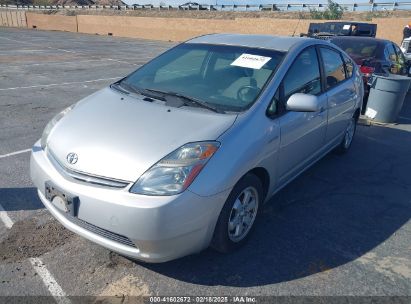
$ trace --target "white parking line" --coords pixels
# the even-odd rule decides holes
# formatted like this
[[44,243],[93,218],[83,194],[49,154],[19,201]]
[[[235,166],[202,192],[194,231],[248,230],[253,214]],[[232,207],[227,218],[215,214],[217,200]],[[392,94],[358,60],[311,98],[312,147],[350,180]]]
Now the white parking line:
[[32,150],[30,149],[25,149],[23,150],[17,151],[6,154],[0,155],[0,159],[3,158],[5,158],[11,156],[20,154],[29,152]]
[[[48,270],[45,265],[40,258],[34,257],[29,259],[29,260],[37,274],[38,274],[47,288],[58,304],[71,304],[71,301],[68,299],[66,294]],[[0,218],[3,222],[7,229],[10,229],[14,223],[9,216],[1,204],[0,205]]]
[[[66,49],[56,48],[48,46],[44,46],[45,48],[50,49],[56,50],[64,52],[82,55],[89,55],[89,54],[84,52],[78,51],[68,50]],[[21,41],[8,38],[4,37],[0,37],[0,39],[5,39],[10,41],[17,42],[30,45],[39,46],[43,46],[35,43],[31,43],[26,41]],[[125,61],[109,58],[105,58],[106,60],[133,65],[140,65],[138,64],[132,63]],[[152,57],[151,57],[146,60],[148,60],[152,59]],[[97,56],[93,56],[91,57],[95,57]]]
[[48,289],[52,296],[53,296],[57,303],[62,304],[68,304],[72,302],[67,298],[67,297],[66,293],[65,293],[52,275],[48,270],[40,258],[31,258],[29,259],[33,267],[37,273],[41,278],[43,282]]
[[[110,61],[126,64],[133,65],[135,66],[140,65],[142,64],[128,62],[126,61],[118,60],[110,58],[107,58],[108,61]],[[149,58],[148,60],[147,58],[147,61],[152,59],[153,58]]]
[[[24,44],[37,46],[41,46],[42,45],[25,41],[17,40],[4,37],[0,37],[0,39],[4,39],[7,40]],[[70,53],[81,53],[79,52],[58,48],[56,48],[48,46],[43,46],[49,49],[59,50],[60,51]]]
[[29,86],[17,87],[5,88],[1,88],[0,91],[14,90],[25,89],[37,88],[41,87],[43,88],[47,87],[60,86],[67,85],[80,84],[97,82],[101,81],[114,80],[120,78],[124,76],[120,76],[116,77],[106,78],[100,79],[88,80],[84,81],[70,82],[59,83],[43,85],[37,85]]
[[102,58],[98,59],[79,60],[63,61],[54,61],[38,63],[30,63],[26,64],[26,63],[18,65],[8,65],[8,64],[4,62],[0,62],[0,64],[7,64],[7,68],[25,68],[29,66],[41,66],[53,64],[57,64],[55,65],[62,64],[80,63],[93,62],[98,62],[111,61],[111,59],[100,59]]
[[10,217],[9,217],[7,213],[1,204],[0,205],[0,218],[8,230],[9,229],[14,225],[12,224],[14,224]]

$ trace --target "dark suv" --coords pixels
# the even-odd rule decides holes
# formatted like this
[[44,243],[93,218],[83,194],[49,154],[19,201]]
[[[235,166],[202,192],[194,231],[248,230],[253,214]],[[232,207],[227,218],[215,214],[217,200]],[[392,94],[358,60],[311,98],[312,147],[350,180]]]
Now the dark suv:
[[314,38],[324,39],[328,39],[334,36],[353,36],[374,37],[376,36],[377,26],[376,24],[357,22],[346,21],[348,22],[334,22],[314,23],[310,23],[309,28],[307,34],[301,34],[301,36],[306,36]]

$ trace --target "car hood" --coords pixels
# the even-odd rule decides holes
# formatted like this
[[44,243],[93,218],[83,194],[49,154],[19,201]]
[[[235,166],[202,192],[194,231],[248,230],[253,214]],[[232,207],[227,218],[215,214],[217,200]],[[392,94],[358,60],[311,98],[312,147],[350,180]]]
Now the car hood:
[[[158,161],[179,147],[189,142],[215,140],[234,123],[237,115],[213,113],[205,109],[188,107],[178,108],[173,108],[154,102],[145,101],[141,98],[131,97],[106,88],[86,98],[80,102],[65,116],[60,120],[49,135],[48,148],[57,161],[69,169],[97,176],[134,182],[147,170]],[[76,153],[78,157],[76,164],[69,164],[66,157],[70,153]]]

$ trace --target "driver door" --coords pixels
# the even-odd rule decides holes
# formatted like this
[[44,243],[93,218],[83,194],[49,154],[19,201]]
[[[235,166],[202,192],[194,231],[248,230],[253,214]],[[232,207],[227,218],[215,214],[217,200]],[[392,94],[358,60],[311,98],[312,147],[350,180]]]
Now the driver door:
[[295,93],[299,93],[310,94],[318,96],[321,110],[318,112],[296,112],[284,110],[284,114],[279,117],[280,131],[281,135],[279,156],[278,163],[278,178],[279,184],[285,183],[296,175],[306,166],[310,163],[321,153],[324,146],[327,124],[327,97],[322,89],[320,68],[317,51],[315,47],[309,47],[300,53],[288,71],[280,86],[280,104],[285,105],[289,97]]

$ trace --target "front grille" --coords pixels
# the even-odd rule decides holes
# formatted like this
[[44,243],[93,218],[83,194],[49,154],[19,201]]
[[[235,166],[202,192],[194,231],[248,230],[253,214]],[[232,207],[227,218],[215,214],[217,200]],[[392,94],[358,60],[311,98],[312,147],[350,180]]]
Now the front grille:
[[68,220],[77,225],[91,232],[113,241],[119,243],[135,248],[135,246],[133,242],[128,238],[122,235],[118,234],[112,232],[96,226],[80,219],[67,214],[65,214],[65,216]]
[[64,176],[68,178],[74,179],[81,182],[94,184],[102,186],[117,188],[124,188],[128,186],[130,182],[122,180],[114,179],[98,176],[93,175],[78,171],[73,170],[66,167],[61,164],[49,149],[47,151],[47,155],[49,159],[57,170]]

